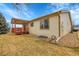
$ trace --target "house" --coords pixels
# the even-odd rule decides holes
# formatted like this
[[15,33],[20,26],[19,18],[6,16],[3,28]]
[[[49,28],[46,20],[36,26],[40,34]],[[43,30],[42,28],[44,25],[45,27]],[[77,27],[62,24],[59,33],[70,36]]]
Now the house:
[[[40,17],[36,19],[34,19],[30,21],[25,21],[23,22],[22,20],[20,21],[24,23],[20,23],[21,24],[23,24],[24,25],[25,23],[25,27],[23,28],[26,28],[25,31],[26,29],[30,34],[33,34],[39,36],[45,36],[49,38],[51,38],[53,36],[57,37],[55,38],[61,37],[72,31],[72,23],[71,19],[70,12],[65,10],[62,10],[57,12],[44,16]],[[13,22],[15,19],[12,19],[11,23],[15,24],[18,24],[20,22],[18,21],[20,20],[16,19],[15,23]],[[27,30],[27,27],[30,29]],[[17,21],[18,22],[16,22],[16,21]],[[16,29],[16,26],[15,27]],[[26,25],[27,25],[27,26],[26,26]]]

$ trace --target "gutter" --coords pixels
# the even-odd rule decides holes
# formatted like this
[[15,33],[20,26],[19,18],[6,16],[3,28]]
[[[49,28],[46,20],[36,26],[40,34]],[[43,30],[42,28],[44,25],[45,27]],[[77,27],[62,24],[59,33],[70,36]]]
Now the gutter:
[[61,31],[60,26],[60,11],[58,14],[59,22],[59,26],[58,24],[59,28],[59,36],[56,40],[56,44],[61,38],[61,36],[60,31],[61,33],[60,29]]

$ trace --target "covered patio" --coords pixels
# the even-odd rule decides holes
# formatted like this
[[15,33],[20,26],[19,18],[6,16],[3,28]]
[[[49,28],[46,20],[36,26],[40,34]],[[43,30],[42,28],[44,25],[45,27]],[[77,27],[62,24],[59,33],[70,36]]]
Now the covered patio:
[[[11,32],[18,34],[24,34],[29,33],[29,30],[28,25],[29,21],[19,19],[13,18],[12,17],[11,25],[12,23],[12,27]],[[17,27],[17,25],[23,25],[21,27]]]

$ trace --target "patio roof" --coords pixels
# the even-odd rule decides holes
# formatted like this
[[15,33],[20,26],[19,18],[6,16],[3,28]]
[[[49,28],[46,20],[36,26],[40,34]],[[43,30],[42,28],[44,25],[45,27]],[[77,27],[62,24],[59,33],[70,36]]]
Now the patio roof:
[[20,19],[14,18],[12,18],[11,23],[14,24],[25,24],[29,23],[29,21]]

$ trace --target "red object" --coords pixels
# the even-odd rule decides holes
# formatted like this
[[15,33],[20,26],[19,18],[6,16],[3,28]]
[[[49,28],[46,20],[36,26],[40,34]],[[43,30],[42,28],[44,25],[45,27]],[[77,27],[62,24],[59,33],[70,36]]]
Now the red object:
[[[17,34],[15,35],[19,35],[28,33],[29,28],[26,28],[26,30],[22,28],[12,28],[12,31],[10,31]],[[15,30],[16,30],[16,31],[15,32]]]
[[12,23],[12,28],[11,32],[12,32],[18,35],[25,34],[29,34],[28,30],[29,30],[28,26],[27,28],[26,25],[23,25],[23,27],[19,28],[16,27],[16,24],[14,24],[14,28]]
[[22,29],[23,28],[16,28],[16,35],[20,35],[23,34]]
[[[13,28],[12,27],[12,32],[18,34],[22,34],[22,28],[15,28],[17,29]],[[16,31],[15,32],[15,30],[16,30]]]
[[11,28],[13,29],[10,31],[14,33],[15,32],[15,28]]

